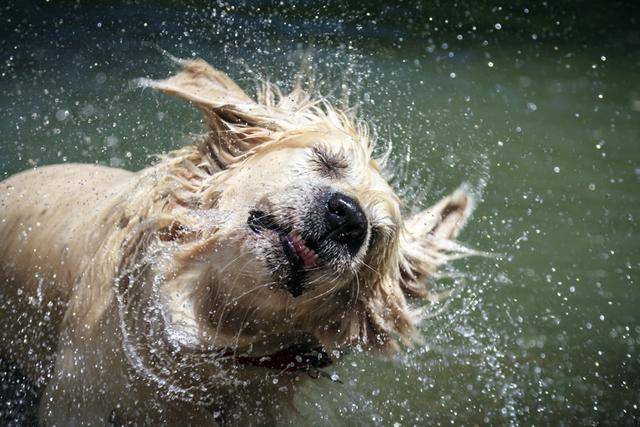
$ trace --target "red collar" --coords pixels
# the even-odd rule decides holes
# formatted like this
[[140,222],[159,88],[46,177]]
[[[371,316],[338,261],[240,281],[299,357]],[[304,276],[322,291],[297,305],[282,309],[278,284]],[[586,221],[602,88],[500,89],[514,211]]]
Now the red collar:
[[301,371],[307,372],[314,369],[318,369],[326,367],[334,363],[322,347],[317,347],[313,348],[301,345],[293,345],[266,356],[258,356],[236,355],[233,350],[226,348],[219,353],[221,357],[232,357],[235,362],[242,365],[255,366],[290,373]]

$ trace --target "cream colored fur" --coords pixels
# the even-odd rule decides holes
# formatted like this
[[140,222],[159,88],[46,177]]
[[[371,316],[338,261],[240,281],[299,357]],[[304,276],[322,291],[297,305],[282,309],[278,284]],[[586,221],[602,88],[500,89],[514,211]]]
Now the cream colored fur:
[[[163,156],[158,163],[137,173],[91,165],[68,164],[36,168],[13,176],[0,184],[0,354],[18,364],[44,391],[39,414],[42,424],[173,423],[211,424],[219,414],[227,423],[272,423],[286,412],[298,383],[309,376],[304,372],[280,372],[239,363],[233,355],[269,355],[293,343],[314,341],[333,356],[355,350],[378,351],[388,355],[420,339],[416,331],[421,312],[419,300],[433,298],[426,285],[444,261],[470,252],[452,241],[467,219],[472,205],[468,195],[460,190],[421,213],[403,221],[400,201],[383,177],[381,165],[372,157],[372,142],[364,125],[298,86],[284,96],[276,86],[265,84],[254,101],[226,75],[200,60],[182,62],[183,71],[164,81],[140,81],[144,85],[192,102],[202,111],[209,130],[200,142]],[[310,288],[297,298],[278,287],[262,258],[265,243],[247,230],[247,214],[258,205],[299,226],[303,213],[296,210],[320,186],[329,186],[359,200],[379,238],[356,255],[347,267],[310,272]],[[338,156],[347,164],[338,177],[320,176],[314,167],[314,149]]]

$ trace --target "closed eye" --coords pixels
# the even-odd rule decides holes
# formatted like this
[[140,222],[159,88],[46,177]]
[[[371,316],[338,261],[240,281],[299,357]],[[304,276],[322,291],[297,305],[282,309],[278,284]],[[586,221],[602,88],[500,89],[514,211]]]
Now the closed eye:
[[337,178],[343,175],[345,171],[349,167],[349,163],[344,153],[338,152],[339,153],[329,152],[325,147],[317,146],[313,148],[313,157],[312,159],[315,164],[318,171],[323,174],[333,178]]

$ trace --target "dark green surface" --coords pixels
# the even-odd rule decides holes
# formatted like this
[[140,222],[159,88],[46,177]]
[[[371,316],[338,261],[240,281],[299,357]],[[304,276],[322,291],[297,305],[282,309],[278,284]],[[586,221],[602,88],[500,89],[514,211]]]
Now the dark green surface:
[[503,255],[495,259],[475,259],[456,263],[460,279],[439,282],[438,288],[460,288],[442,312],[424,323],[425,344],[391,362],[353,354],[337,370],[345,385],[316,381],[305,387],[297,402],[302,417],[311,424],[543,424],[638,424],[640,391],[640,314],[638,222],[640,211],[640,50],[636,6],[619,3],[550,2],[551,6],[513,4],[499,8],[487,3],[398,5],[307,2],[278,8],[255,2],[234,7],[174,6],[169,2],[94,7],[67,2],[56,5],[0,5],[0,175],[6,176],[31,166],[67,161],[99,162],[137,170],[150,162],[149,155],[186,144],[189,134],[202,130],[198,114],[188,106],[146,90],[132,89],[128,82],[137,77],[164,77],[173,70],[159,48],[180,57],[201,56],[251,89],[254,72],[288,84],[303,55],[312,54],[325,93],[338,94],[341,83],[353,88],[364,118],[373,123],[382,149],[389,140],[394,143],[395,184],[413,209],[430,204],[464,181],[480,196],[476,213],[460,240],[478,248]]

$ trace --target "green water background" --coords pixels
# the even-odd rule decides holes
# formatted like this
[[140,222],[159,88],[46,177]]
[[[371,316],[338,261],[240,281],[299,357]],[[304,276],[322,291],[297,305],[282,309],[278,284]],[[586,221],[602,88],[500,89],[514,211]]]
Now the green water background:
[[303,58],[311,55],[322,92],[336,98],[348,87],[364,118],[374,126],[381,151],[393,142],[393,184],[406,199],[408,211],[427,206],[465,181],[478,197],[477,210],[460,240],[473,247],[500,254],[497,258],[458,261],[451,270],[460,277],[435,283],[436,288],[459,290],[424,323],[425,343],[391,362],[364,355],[349,356],[336,370],[344,385],[317,380],[305,386],[296,400],[300,414],[291,420],[316,425],[533,424],[638,424],[640,415],[640,314],[638,220],[640,210],[640,36],[637,5],[630,2],[552,2],[495,4],[488,2],[374,3],[308,1],[277,6],[257,1],[234,4],[155,2],[71,2],[4,3],[0,8],[0,179],[32,166],[63,162],[94,162],[136,170],[151,162],[150,155],[180,147],[203,129],[199,116],[190,106],[129,84],[137,77],[163,78],[175,69],[160,49],[179,57],[201,57],[229,74],[251,91],[256,76],[266,76],[287,87]]

